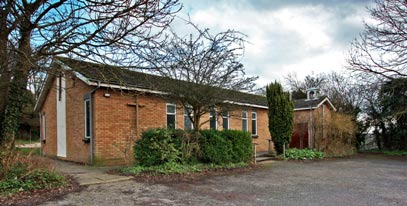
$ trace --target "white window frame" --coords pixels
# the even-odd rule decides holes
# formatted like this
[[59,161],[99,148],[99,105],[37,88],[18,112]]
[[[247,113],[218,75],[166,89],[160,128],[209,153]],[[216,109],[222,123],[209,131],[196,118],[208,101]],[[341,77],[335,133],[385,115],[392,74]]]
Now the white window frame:
[[[230,117],[229,112],[226,112],[226,117],[223,112],[222,114],[222,124],[223,130],[230,129]],[[227,126],[229,127],[225,128],[224,126],[224,122],[226,118],[227,122]]]
[[[215,122],[215,128],[213,129],[218,130],[217,114],[217,112],[216,108],[212,108],[211,110],[210,108],[209,117],[209,128],[212,129],[214,128],[211,128],[211,118],[214,118]],[[213,116],[212,113],[212,112],[214,112]]]
[[[252,112],[251,115],[252,119],[251,124],[252,122],[252,136],[257,136],[258,134],[258,129],[257,124],[258,126],[257,121],[257,112]],[[253,126],[254,126],[256,133],[253,133]],[[253,121],[255,121],[255,125],[253,125]],[[255,115],[254,119],[253,116],[253,115]]]
[[[242,112],[242,131],[247,131],[248,133],[248,112],[244,110]],[[246,120],[246,126],[244,129],[243,120]],[[245,114],[245,118],[244,115],[243,114]]]
[[44,112],[41,114],[40,112],[40,126],[41,130],[40,134],[41,136],[41,140],[46,140],[46,113]]
[[194,128],[194,126],[191,120],[191,118],[193,115],[193,111],[190,112],[192,113],[188,114],[187,110],[189,109],[192,110],[192,108],[191,106],[187,106],[185,107],[184,108],[184,130],[186,129],[185,118],[188,118],[191,123],[191,130],[195,129]]
[[[85,127],[84,125],[85,130],[85,134],[84,135],[85,139],[88,139],[92,137],[92,109],[91,100],[89,99],[85,99],[84,102],[84,119]],[[89,108],[87,108],[87,103],[89,103]],[[87,117],[88,113],[90,116],[88,119]],[[88,121],[89,119],[89,129],[87,120]],[[90,110],[89,112],[87,111],[88,109]],[[88,132],[88,128],[89,130],[89,135]]]
[[[174,115],[174,129],[177,129],[177,111],[176,104],[171,103],[167,103],[166,106],[166,126],[168,129],[168,115]],[[174,113],[169,113],[168,110],[168,106],[174,106]]]

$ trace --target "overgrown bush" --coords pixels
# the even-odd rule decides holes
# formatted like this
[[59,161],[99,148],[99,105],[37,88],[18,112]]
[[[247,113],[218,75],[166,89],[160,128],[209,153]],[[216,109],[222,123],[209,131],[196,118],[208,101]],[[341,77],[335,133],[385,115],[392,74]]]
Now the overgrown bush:
[[135,158],[137,162],[141,165],[146,166],[151,166],[163,164],[170,162],[181,162],[182,151],[181,146],[182,139],[183,133],[176,132],[176,130],[170,130],[162,128],[155,129],[150,129],[142,133],[142,138],[135,143],[134,150]]
[[297,149],[293,148],[291,149],[287,149],[285,155],[287,159],[303,160],[308,159],[320,159],[324,158],[324,153],[322,152],[311,149]]
[[52,164],[47,159],[35,156],[28,155],[24,155],[21,153],[17,152],[12,155],[5,157],[1,158],[0,175],[0,194],[4,195],[21,191],[27,191],[45,189],[57,188],[68,184],[64,176],[54,171]]

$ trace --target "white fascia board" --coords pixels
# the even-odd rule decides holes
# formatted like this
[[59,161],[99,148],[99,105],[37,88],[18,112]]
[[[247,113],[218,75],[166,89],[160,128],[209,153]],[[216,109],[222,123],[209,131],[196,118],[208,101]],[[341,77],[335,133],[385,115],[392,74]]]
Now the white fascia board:
[[336,109],[327,97],[325,99],[319,103],[317,107],[319,107],[325,103],[327,101],[331,107],[332,107],[335,112],[336,110]]
[[44,79],[44,84],[41,88],[40,94],[38,99],[37,99],[36,103],[34,107],[34,111],[36,111],[38,106],[39,101],[40,101],[44,91],[45,84],[48,80],[48,76],[49,77],[47,74],[45,81]]
[[268,109],[268,108],[269,107],[260,105],[245,103],[238,102],[226,100],[223,102],[226,103],[233,104],[243,106],[253,107],[257,108]]
[[159,94],[163,95],[168,94],[168,93],[155,90],[146,89],[134,87],[128,86],[124,86],[113,84],[99,83],[92,81],[88,81],[90,86],[97,86],[111,88],[119,89],[124,90],[130,90],[143,92],[155,94]]
[[315,109],[319,107],[305,107],[303,108],[297,108],[293,110],[295,111],[308,110]]

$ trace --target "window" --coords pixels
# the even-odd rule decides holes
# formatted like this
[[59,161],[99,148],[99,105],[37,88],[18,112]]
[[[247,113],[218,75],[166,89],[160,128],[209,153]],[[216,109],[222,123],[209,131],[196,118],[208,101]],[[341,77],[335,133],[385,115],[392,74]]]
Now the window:
[[252,135],[256,136],[257,134],[257,114],[256,112],[252,112]]
[[185,107],[184,110],[184,130],[192,130],[193,128],[193,126],[191,120],[193,113],[192,108],[190,107]]
[[45,112],[41,114],[40,115],[40,124],[41,132],[40,130],[41,139],[44,140],[46,139],[46,116]]
[[247,111],[242,111],[242,131],[248,131],[248,126]]
[[175,129],[176,121],[176,105],[174,104],[167,104],[166,106],[167,122],[167,128],[170,129]]
[[224,130],[229,129],[229,112],[222,112],[222,126]]
[[216,108],[215,110],[214,108],[210,110],[210,129],[212,129],[216,130],[217,128],[217,115]]
[[91,104],[90,99],[86,99],[85,101],[84,99],[85,118],[85,138],[90,138],[92,134],[91,133],[91,114]]

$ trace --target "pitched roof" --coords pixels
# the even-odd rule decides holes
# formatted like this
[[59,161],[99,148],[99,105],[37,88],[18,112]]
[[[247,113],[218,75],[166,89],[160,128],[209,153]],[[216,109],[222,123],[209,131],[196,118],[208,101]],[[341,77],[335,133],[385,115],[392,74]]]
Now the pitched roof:
[[[102,87],[113,87],[132,90],[142,90],[154,93],[164,92],[162,93],[168,92],[169,84],[176,84],[187,89],[192,85],[196,85],[196,84],[184,81],[177,80],[155,75],[123,69],[122,68],[108,65],[98,64],[61,57],[57,57],[55,62],[60,65],[65,69],[74,71],[75,74],[82,80],[89,85],[95,86],[99,83]],[[265,108],[268,106],[266,97],[242,92],[223,89],[219,88],[220,89],[227,92],[222,93],[222,97],[218,97],[225,100],[225,102],[248,106],[255,106]]]
[[293,100],[294,104],[294,110],[305,110],[314,109],[319,107],[326,102],[331,106],[332,109],[336,111],[336,109],[330,101],[328,97],[325,95],[315,99],[299,99]]

